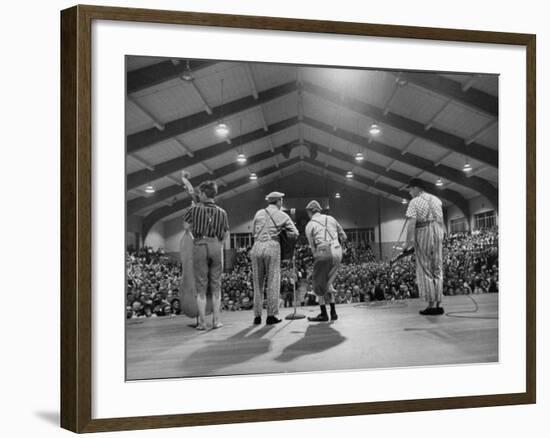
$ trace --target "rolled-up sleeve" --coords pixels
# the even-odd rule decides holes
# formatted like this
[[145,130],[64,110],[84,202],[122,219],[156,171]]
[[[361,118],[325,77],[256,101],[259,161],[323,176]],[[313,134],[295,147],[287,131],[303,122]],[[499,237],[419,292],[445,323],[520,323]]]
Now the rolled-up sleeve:
[[417,214],[416,203],[414,199],[409,203],[406,213],[406,217],[408,218],[415,219],[417,218]]

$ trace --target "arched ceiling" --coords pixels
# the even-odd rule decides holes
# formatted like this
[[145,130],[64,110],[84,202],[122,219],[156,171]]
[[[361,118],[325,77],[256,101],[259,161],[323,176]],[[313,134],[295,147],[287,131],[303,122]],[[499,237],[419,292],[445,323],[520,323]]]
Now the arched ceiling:
[[[421,178],[448,204],[454,204],[467,215],[468,200],[482,194],[498,209],[498,77],[494,75],[472,74],[444,74],[282,65],[278,64],[191,60],[127,56],[126,128],[127,136],[127,213],[142,216],[144,224],[151,226],[157,221],[177,215],[189,202],[180,182],[180,170],[188,170],[194,186],[207,179],[214,179],[220,184],[220,196],[228,197],[278,179],[286,172],[319,172],[340,184],[352,184],[399,202],[408,195],[403,187],[411,177]],[[217,137],[214,127],[221,119],[228,125],[230,132],[227,138]],[[368,131],[373,122],[381,127],[380,135],[373,136]],[[236,162],[237,153],[244,153],[248,159],[245,166]],[[467,175],[461,170],[467,161],[474,170]],[[146,185],[154,185],[155,194],[144,193]],[[358,163],[354,157],[360,151],[366,159]],[[248,177],[253,171],[260,178],[252,183]],[[352,182],[344,177],[349,170],[355,174]],[[433,185],[439,177],[443,180],[443,187]],[[192,80],[183,79],[191,73]]]

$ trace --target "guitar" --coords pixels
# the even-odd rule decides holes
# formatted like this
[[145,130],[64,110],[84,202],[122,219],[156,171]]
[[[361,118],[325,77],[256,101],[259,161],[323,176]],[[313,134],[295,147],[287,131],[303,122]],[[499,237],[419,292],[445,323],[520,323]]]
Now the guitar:
[[398,255],[390,260],[390,267],[403,258],[413,254],[414,252],[414,248],[412,245],[411,247],[403,249],[404,248],[398,248],[403,251]]

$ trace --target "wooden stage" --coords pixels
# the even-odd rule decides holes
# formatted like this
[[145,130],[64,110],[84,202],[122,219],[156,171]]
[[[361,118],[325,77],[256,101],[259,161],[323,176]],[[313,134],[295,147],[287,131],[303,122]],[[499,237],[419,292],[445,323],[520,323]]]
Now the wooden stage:
[[[253,311],[222,312],[223,328],[199,332],[189,326],[194,320],[181,316],[162,318],[127,320],[127,380],[180,377],[312,371],[494,362],[498,360],[498,294],[473,295],[480,308],[477,313],[460,313],[453,316],[420,316],[417,311],[425,307],[425,302],[419,299],[381,303],[357,303],[337,306],[339,320],[332,323],[311,323],[306,320],[285,320],[274,326],[252,325]],[[469,311],[476,307],[469,296],[445,297],[445,312]],[[302,307],[297,312],[310,316],[318,315],[318,307]],[[279,317],[284,318],[293,309],[281,309]]]

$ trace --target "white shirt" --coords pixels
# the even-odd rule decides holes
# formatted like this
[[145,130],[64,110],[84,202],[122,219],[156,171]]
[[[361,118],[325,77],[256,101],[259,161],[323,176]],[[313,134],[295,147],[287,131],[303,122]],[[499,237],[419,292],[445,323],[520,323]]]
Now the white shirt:
[[340,241],[346,240],[347,237],[343,229],[336,219],[331,216],[322,214],[318,212],[316,212],[308,223],[305,231],[310,246],[313,251],[322,243],[329,243],[332,241],[340,239]]

